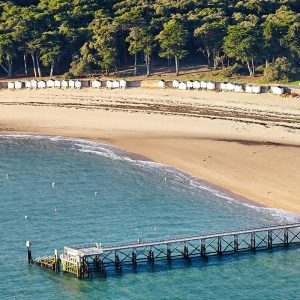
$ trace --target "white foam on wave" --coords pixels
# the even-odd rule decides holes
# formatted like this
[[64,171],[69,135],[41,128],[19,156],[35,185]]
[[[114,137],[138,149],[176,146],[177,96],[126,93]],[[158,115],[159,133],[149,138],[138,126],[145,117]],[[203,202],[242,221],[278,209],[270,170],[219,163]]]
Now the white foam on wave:
[[257,206],[238,199],[238,195],[235,199],[234,195],[229,195],[222,191],[190,175],[182,170],[156,162],[144,160],[133,159],[129,157],[129,153],[117,147],[106,144],[99,143],[82,139],[74,138],[70,138],[59,136],[41,136],[17,134],[5,134],[0,136],[0,138],[15,138],[19,139],[48,140],[56,142],[65,142],[72,143],[72,149],[84,153],[93,154],[115,160],[123,161],[127,163],[147,169],[153,170],[157,170],[164,181],[168,181],[170,180],[177,183],[182,184],[196,190],[205,191],[225,200],[230,203],[240,204],[255,210],[259,213],[264,213],[270,215],[276,221],[281,223],[294,222],[300,222],[300,216],[291,212],[280,209]]

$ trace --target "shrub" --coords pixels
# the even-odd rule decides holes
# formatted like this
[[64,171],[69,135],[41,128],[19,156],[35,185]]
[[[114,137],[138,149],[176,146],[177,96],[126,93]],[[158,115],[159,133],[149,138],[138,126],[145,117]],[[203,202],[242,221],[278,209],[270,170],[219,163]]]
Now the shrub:
[[239,73],[240,66],[237,64],[235,64],[232,66],[224,68],[220,71],[218,75],[224,78],[238,77],[239,76],[238,72]]
[[292,65],[285,56],[280,58],[277,58],[275,62],[270,64],[265,68],[264,73],[264,78],[266,82],[287,82],[292,78],[295,73],[295,70],[294,70]]

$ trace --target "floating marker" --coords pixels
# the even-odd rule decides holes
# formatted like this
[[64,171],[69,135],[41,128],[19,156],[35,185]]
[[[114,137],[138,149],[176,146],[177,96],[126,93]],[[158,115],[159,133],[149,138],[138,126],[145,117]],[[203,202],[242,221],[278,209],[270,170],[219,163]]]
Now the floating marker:
[[55,184],[56,183],[52,182],[52,188],[54,188]]
[[6,179],[9,179],[9,174],[6,174]]
[[26,214],[24,218],[27,219],[28,217]]
[[96,196],[94,197],[97,197],[98,193],[96,191],[94,195]]

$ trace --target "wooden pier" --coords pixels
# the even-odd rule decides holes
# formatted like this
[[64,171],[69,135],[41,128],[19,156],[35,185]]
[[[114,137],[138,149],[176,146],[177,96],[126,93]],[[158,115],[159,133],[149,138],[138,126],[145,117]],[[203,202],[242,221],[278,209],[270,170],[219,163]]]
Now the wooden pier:
[[[87,277],[92,278],[92,273],[99,273],[106,277],[106,271],[112,268],[121,271],[123,266],[128,265],[135,267],[139,264],[145,263],[154,264],[155,262],[164,260],[170,263],[174,260],[179,259],[184,259],[189,260],[195,257],[201,257],[206,259],[210,256],[220,256],[231,254],[237,254],[243,252],[254,252],[260,250],[265,250],[277,247],[287,247],[291,245],[300,244],[300,223],[293,224],[256,228],[225,232],[206,234],[204,235],[149,242],[143,242],[105,247],[100,244],[84,245],[80,246],[64,247],[64,253],[58,258],[57,250],[54,256],[48,256],[35,259],[34,263],[40,266],[49,268],[57,272],[61,269],[63,272],[75,274],[79,278]],[[26,248],[31,252],[30,248]]]

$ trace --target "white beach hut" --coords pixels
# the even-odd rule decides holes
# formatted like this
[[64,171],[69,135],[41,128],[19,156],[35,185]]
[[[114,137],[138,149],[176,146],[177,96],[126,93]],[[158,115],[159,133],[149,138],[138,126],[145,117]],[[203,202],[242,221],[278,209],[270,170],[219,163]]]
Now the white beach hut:
[[46,82],[42,80],[38,81],[37,85],[39,89],[42,89],[46,88]]
[[158,87],[161,88],[165,88],[166,85],[165,80],[160,80],[158,83]]
[[181,90],[187,90],[187,84],[184,82],[180,82],[178,88]]
[[227,84],[227,90],[230,91],[234,91],[235,85],[235,84],[230,82],[228,83]]
[[210,90],[215,90],[216,86],[216,83],[214,82],[208,82],[207,85],[207,89]]
[[250,85],[246,85],[245,88],[245,92],[248,93],[252,93],[253,91],[253,86]]
[[271,87],[271,90],[273,94],[279,95],[284,94],[284,88],[280,86],[273,86],[275,87]]
[[112,89],[113,87],[113,81],[111,80],[107,80],[106,82],[106,86],[108,89]]
[[120,88],[125,89],[126,89],[127,85],[127,81],[123,79],[121,79],[119,83],[120,83]]
[[252,90],[253,93],[257,93],[257,94],[262,92],[262,90],[261,86],[254,86],[253,85]]
[[120,82],[118,80],[114,80],[112,84],[112,87],[115,88],[120,88]]
[[55,80],[54,84],[55,88],[61,88],[61,81],[59,80]]
[[234,88],[234,92],[243,92],[243,86],[239,84],[235,84]]
[[227,91],[228,90],[227,87],[227,83],[226,82],[222,82],[221,84],[220,82],[220,89],[223,91]]
[[71,80],[73,79],[69,80],[68,84],[69,82],[69,88],[73,88],[71,89],[75,88],[75,80]]
[[69,82],[66,80],[62,80],[61,83],[61,88],[66,89],[69,87]]
[[186,82],[187,88],[188,89],[192,89],[193,87],[193,81],[189,80]]
[[201,87],[201,83],[198,81],[193,81],[193,89],[200,89]]
[[31,83],[28,79],[26,82],[25,80],[25,88],[26,88],[30,89],[31,87]]
[[75,88],[77,89],[81,89],[82,87],[82,82],[80,80],[76,80],[75,83]]
[[91,83],[91,87],[94,88],[95,88],[99,89],[101,86],[101,81],[99,80],[93,80]]
[[38,81],[36,80],[31,80],[30,83],[31,88],[33,89],[37,89],[38,85]]
[[16,81],[15,84],[15,89],[22,89],[24,86],[24,82],[18,81]]
[[175,79],[175,80],[172,81],[172,87],[174,88],[178,88],[179,86],[180,81],[179,83],[179,81]]
[[201,89],[207,89],[207,82],[205,81],[201,81],[200,83]]
[[54,88],[55,84],[55,81],[51,79],[50,79],[46,81],[46,87],[49,88]]
[[8,82],[8,89],[12,89],[10,90],[15,89],[15,83],[13,82]]

